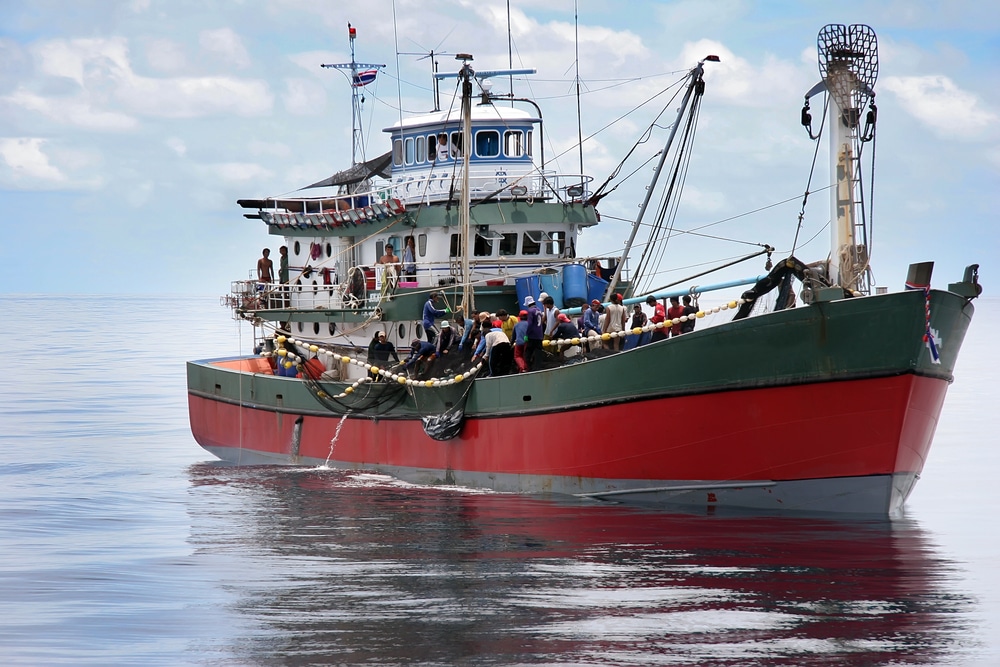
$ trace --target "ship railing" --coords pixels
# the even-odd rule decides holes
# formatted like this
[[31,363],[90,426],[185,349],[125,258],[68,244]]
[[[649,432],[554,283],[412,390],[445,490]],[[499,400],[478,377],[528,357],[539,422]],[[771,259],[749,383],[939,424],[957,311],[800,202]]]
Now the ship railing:
[[[382,299],[400,292],[426,292],[460,286],[463,282],[461,261],[456,257],[445,261],[417,262],[414,279],[407,275],[392,275],[384,265],[363,266],[357,267],[364,277],[364,289],[352,294],[345,284],[337,281],[335,273],[332,283],[325,283],[315,271],[309,279],[299,279],[289,284],[265,283],[254,279],[252,270],[248,279],[232,281],[230,294],[222,298],[223,304],[233,310],[237,317],[241,312],[292,309],[301,311],[318,310],[358,310],[375,308]],[[536,257],[479,257],[470,262],[469,282],[477,288],[501,287],[515,285],[518,279],[560,269],[567,264],[583,264],[589,273],[608,270],[620,258],[595,256],[583,257],[540,256]],[[622,273],[622,279],[627,281],[627,270]]]
[[274,204],[260,210],[272,213],[313,214],[323,213],[323,211],[360,209],[377,202],[384,202],[393,198],[393,185],[389,183],[383,183],[378,185],[374,185],[361,192],[339,194],[330,196],[308,197],[284,197],[268,200]]
[[[480,168],[469,170],[470,196],[473,201],[488,198],[499,200],[553,200],[563,202],[583,202],[589,198],[592,177],[580,174],[567,174],[551,171],[525,171],[521,173],[514,172],[507,168]],[[395,176],[390,195],[408,206],[441,202],[459,199],[461,183],[461,169],[452,170],[443,168],[409,172]]]

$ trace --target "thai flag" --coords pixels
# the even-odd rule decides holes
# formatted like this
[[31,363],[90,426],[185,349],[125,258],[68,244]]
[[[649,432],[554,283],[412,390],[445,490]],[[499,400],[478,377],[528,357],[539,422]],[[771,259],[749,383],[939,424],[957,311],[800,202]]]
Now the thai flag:
[[377,74],[377,70],[365,70],[354,75],[352,85],[355,87],[363,87],[375,81]]

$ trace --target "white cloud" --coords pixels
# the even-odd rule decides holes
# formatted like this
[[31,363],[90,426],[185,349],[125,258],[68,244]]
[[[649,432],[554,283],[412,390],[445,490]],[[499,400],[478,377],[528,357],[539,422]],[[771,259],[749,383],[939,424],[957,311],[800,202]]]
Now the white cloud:
[[174,41],[166,39],[156,39],[149,42],[146,46],[146,58],[149,66],[158,71],[166,73],[180,72],[187,65],[187,59],[182,45]]
[[986,158],[995,168],[1000,169],[1000,146],[992,146],[987,150],[985,154]]
[[290,78],[285,80],[286,92],[282,97],[282,101],[286,110],[295,115],[316,115],[322,113],[326,106],[326,95],[320,84],[315,80],[299,78]]
[[[273,98],[265,81],[221,76],[153,78],[137,75],[131,68],[125,39],[103,39],[54,40],[37,44],[33,50],[40,72],[49,76],[67,78],[77,83],[82,88],[79,98],[45,97],[27,90],[20,90],[4,99],[29,110],[40,112],[55,120],[92,129],[132,129],[137,123],[127,112],[154,117],[187,118],[216,114],[250,116],[268,113],[273,105]],[[124,111],[108,109],[115,100],[124,107]],[[161,60],[160,65],[176,66]]]
[[203,30],[199,36],[199,43],[204,50],[220,54],[229,62],[239,67],[246,67],[250,65],[251,61],[249,54],[244,46],[240,37],[231,28],[221,28],[212,30]]
[[941,75],[926,76],[888,77],[882,81],[882,87],[896,94],[903,104],[903,109],[943,137],[952,137],[968,139],[981,138],[982,132],[997,124],[998,114],[983,109],[980,98],[974,94],[961,89],[948,77]]
[[99,39],[84,38],[69,40],[53,40],[38,43],[32,50],[41,73],[51,76],[68,78],[74,81],[81,87],[86,87],[88,81],[122,78],[130,72],[127,44],[123,38]]
[[275,178],[273,172],[255,163],[242,163],[233,162],[229,163],[221,163],[209,166],[209,168],[216,177],[229,184],[237,184],[241,185],[258,181],[264,181]]
[[134,129],[138,124],[136,119],[120,112],[95,109],[84,96],[68,97],[44,97],[20,88],[10,95],[1,99],[26,110],[39,113],[58,122],[93,130],[108,131],[120,131]]
[[0,138],[0,155],[7,168],[0,176],[0,180],[13,184],[31,185],[42,189],[62,186],[68,178],[57,168],[51,164],[48,157],[42,150],[45,140],[40,138],[20,138]]
[[726,210],[729,204],[725,195],[722,192],[706,190],[686,183],[683,193],[683,206],[699,213],[716,213]]
[[710,54],[719,56],[721,62],[710,62],[705,64],[705,81],[711,85],[713,97],[744,106],[771,108],[780,100],[801,96],[806,89],[805,76],[800,66],[771,56],[765,57],[763,64],[757,67],[735,53],[718,41],[705,39],[684,44],[677,67],[690,67]]
[[215,114],[247,116],[261,115],[270,111],[274,102],[265,81],[245,80],[226,77],[190,77],[161,79],[133,76],[117,90],[116,97],[132,111],[152,117],[189,118]]
[[179,156],[183,157],[187,151],[187,147],[184,141],[175,137],[171,137],[166,140],[165,143],[169,149],[173,151]]
[[292,156],[292,150],[288,145],[276,142],[267,142],[255,139],[250,141],[247,145],[253,155],[286,158]]

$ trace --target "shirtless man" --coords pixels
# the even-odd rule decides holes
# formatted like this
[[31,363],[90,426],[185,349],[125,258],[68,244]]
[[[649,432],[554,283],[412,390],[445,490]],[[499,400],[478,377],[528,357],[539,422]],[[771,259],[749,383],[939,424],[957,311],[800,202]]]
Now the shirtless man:
[[394,249],[391,244],[387,244],[383,255],[378,261],[378,263],[385,266],[386,278],[394,287],[400,274],[401,267],[399,257],[394,254]]
[[266,247],[262,252],[262,256],[258,261],[257,266],[258,280],[263,283],[273,283],[273,262],[269,258],[270,250]]

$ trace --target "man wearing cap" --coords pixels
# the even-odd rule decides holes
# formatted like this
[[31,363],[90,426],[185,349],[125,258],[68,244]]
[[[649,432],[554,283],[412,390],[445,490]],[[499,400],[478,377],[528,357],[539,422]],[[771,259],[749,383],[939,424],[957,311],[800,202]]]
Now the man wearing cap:
[[578,329],[572,323],[570,317],[560,312],[557,317],[557,324],[551,336],[552,340],[567,339],[571,339],[579,337],[580,333]]
[[[654,309],[654,313],[649,319],[650,323],[656,325],[666,320],[666,311],[662,303],[651,295],[646,298],[646,303]],[[655,342],[667,338],[667,328],[658,328],[652,330],[651,342]]]
[[[627,311],[625,307],[622,303],[622,296],[619,294],[612,294],[610,300],[610,304],[605,307],[605,317],[602,326],[602,333],[616,334],[624,330],[627,319]],[[616,335],[612,337],[609,346],[613,351],[620,351],[622,348],[622,338]]]
[[431,292],[428,299],[424,305],[422,323],[428,342],[432,344],[435,342],[438,331],[435,325],[435,319],[444,317],[451,312],[450,307],[443,310],[437,309],[436,304],[441,295],[437,292]]
[[543,318],[541,311],[537,308],[534,298],[529,295],[524,299],[524,306],[528,314],[527,319],[528,324],[525,335],[525,349],[524,353],[525,361],[529,370],[537,370],[540,365],[542,356],[542,344],[544,331]]
[[404,363],[407,369],[417,379],[422,379],[422,377],[429,368],[436,355],[434,343],[414,339],[411,343],[410,354]]
[[[386,332],[380,331],[376,336],[375,341],[371,348],[370,360],[373,365],[385,368],[388,364],[390,357],[395,360],[396,364],[400,363],[396,350],[393,344],[387,340]],[[383,381],[383,376],[378,374],[374,374],[374,379],[377,383]]]
[[528,370],[524,355],[526,337],[528,312],[525,310],[521,310],[518,317],[518,321],[513,330],[514,356],[514,362],[519,372],[527,372]]
[[387,340],[385,331],[380,331],[377,336],[377,341],[373,347],[373,352],[372,357],[375,362],[386,362],[392,357],[398,364],[400,361],[395,348],[393,344]]
[[601,332],[600,318],[600,300],[593,299],[588,309],[583,314],[583,335],[587,337],[594,335],[600,336]]

